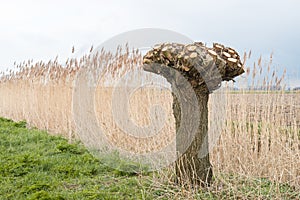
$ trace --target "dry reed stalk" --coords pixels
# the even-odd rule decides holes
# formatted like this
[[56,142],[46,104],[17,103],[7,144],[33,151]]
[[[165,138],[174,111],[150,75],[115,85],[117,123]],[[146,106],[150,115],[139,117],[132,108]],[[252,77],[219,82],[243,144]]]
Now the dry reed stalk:
[[[102,52],[86,55],[79,59],[68,59],[65,66],[58,64],[56,60],[47,63],[30,61],[19,64],[17,72],[6,75],[2,74],[0,81],[0,115],[17,121],[25,119],[29,125],[46,130],[53,134],[62,134],[70,140],[74,139],[75,126],[72,114],[72,97],[76,76],[81,69],[88,68],[93,72],[97,71],[103,75],[98,83],[96,94],[96,110],[98,122],[104,131],[114,144],[135,152],[149,152],[160,148],[174,138],[175,134],[174,120],[171,109],[172,102],[171,93],[166,90],[151,89],[143,88],[135,92],[130,100],[130,116],[134,122],[140,126],[145,126],[150,123],[149,108],[157,103],[164,108],[167,118],[165,127],[161,131],[160,137],[155,137],[149,140],[138,139],[124,135],[114,121],[111,112],[112,85],[128,71],[135,68],[141,60],[137,52],[132,53],[125,48],[126,54],[121,54],[121,48],[116,55],[109,54]],[[264,67],[260,58],[252,73],[247,69],[247,78],[263,80],[262,82],[253,81],[251,86],[253,90],[258,84],[262,84],[262,91],[249,91],[245,90],[233,92],[228,89],[226,93],[227,99],[226,109],[227,117],[227,123],[212,154],[212,162],[214,166],[215,174],[233,173],[248,177],[267,177],[273,180],[290,184],[299,187],[300,183],[300,155],[299,151],[300,145],[300,138],[299,134],[300,126],[300,102],[299,93],[287,93],[283,90],[279,92],[271,90],[273,85],[283,88],[284,76],[278,77],[272,69],[272,54],[269,62]],[[168,176],[163,176],[165,181]],[[243,58],[247,59],[247,53]]]

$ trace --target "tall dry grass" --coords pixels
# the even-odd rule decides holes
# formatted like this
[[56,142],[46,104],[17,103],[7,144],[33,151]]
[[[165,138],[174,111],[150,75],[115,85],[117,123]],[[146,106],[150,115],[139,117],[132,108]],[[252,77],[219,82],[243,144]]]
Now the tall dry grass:
[[[63,66],[55,60],[47,63],[42,62],[34,63],[30,61],[22,63],[16,67],[18,70],[7,75],[2,75],[0,82],[0,116],[18,120],[26,120],[30,126],[49,131],[53,134],[61,134],[72,140],[77,138],[76,133],[76,127],[72,110],[73,93],[76,88],[76,78],[81,69],[86,69],[93,73],[100,75],[100,79],[97,83],[95,98],[95,110],[98,123],[113,144],[129,151],[141,153],[154,151],[161,148],[174,139],[175,135],[174,117],[172,115],[172,97],[169,90],[156,88],[147,89],[146,87],[138,89],[132,94],[129,104],[130,117],[134,123],[141,127],[149,125],[151,121],[150,115],[152,106],[158,104],[164,109],[166,118],[165,125],[155,137],[145,139],[133,137],[124,133],[116,123],[112,113],[112,96],[114,83],[128,71],[137,67],[141,62],[141,55],[137,52],[131,52],[125,48],[125,55],[119,51],[114,55],[103,52],[86,55],[79,59],[68,60]],[[227,84],[225,92],[226,100],[225,108],[226,112],[226,124],[222,129],[219,139],[211,154],[211,158],[215,174],[231,173],[246,177],[265,177],[278,182],[288,183],[298,188],[300,184],[300,97],[299,93],[280,90],[273,91],[273,86],[284,88],[284,76],[278,76],[273,70],[271,62],[263,66],[261,57],[252,69],[247,69],[247,74],[239,81],[246,82],[252,82],[252,90],[245,89],[237,91],[231,90],[231,85]],[[210,113],[210,128],[214,127],[216,119],[213,113]],[[215,102],[224,101],[213,94],[210,99]],[[132,76],[127,83],[128,84],[137,77]],[[260,92],[253,89],[262,86]],[[153,115],[161,113],[155,111]]]
[[[254,64],[253,71],[247,70],[248,77],[241,81],[248,81],[249,76],[253,76],[250,90],[246,89],[237,92],[230,90],[226,92],[227,98],[226,114],[227,112],[226,126],[220,138],[219,143],[212,154],[212,158],[215,168],[218,172],[237,173],[247,177],[267,177],[278,182],[287,182],[298,187],[300,186],[300,109],[300,93],[285,91],[284,79],[285,73],[285,69],[282,75],[278,77],[274,69],[272,69],[272,54],[270,61],[263,65],[261,59],[258,60],[258,65]],[[254,88],[259,88],[259,90],[254,90]]]

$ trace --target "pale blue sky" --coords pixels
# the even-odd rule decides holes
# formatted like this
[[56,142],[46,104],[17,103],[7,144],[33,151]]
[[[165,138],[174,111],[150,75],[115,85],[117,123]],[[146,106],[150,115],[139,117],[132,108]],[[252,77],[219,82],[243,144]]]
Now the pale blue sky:
[[215,0],[187,0],[183,1],[169,0],[122,0],[116,1],[88,0],[84,1],[70,0],[61,1],[55,0],[46,0],[42,1],[34,0],[9,0],[0,0],[0,70],[13,67],[14,61],[20,62],[27,59],[41,60],[49,60],[54,58],[58,55],[60,61],[65,61],[67,57],[71,55],[71,49],[74,45],[78,55],[92,45],[96,46],[115,35],[135,29],[146,28],[159,28],[172,30],[187,36],[193,40],[206,42],[210,44],[214,42],[220,42],[235,48],[240,52],[252,50],[254,60],[258,58],[260,54],[267,60],[270,53],[274,51],[274,63],[280,68],[286,67],[290,85],[300,85],[300,65],[297,61],[300,54],[300,1],[295,0],[275,1],[267,0],[263,1],[253,0],[229,0],[225,1]]

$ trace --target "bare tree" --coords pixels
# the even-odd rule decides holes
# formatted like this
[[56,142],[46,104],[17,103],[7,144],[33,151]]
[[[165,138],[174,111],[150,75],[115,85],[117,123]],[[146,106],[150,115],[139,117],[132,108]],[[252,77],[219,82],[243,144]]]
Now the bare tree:
[[222,81],[226,81],[233,80],[233,78],[244,73],[242,63],[238,54],[234,49],[226,47],[220,44],[214,44],[212,48],[208,48],[201,43],[195,43],[187,45],[175,43],[163,43],[156,46],[143,57],[144,70],[162,75],[171,85],[173,97],[173,112],[176,124],[176,150],[178,154],[178,158],[175,164],[176,170],[176,181],[182,184],[189,183],[195,185],[200,185],[205,186],[210,184],[213,176],[212,169],[209,158],[209,147],[207,134],[208,132],[208,104],[209,94],[220,87]]

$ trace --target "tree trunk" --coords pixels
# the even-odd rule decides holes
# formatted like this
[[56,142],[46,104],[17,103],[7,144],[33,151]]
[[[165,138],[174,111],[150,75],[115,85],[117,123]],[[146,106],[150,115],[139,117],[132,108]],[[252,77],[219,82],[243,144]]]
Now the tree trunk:
[[[181,107],[177,97],[173,92],[173,112],[175,117],[176,127],[176,150],[179,156],[178,160],[175,163],[176,174],[177,178],[176,182],[183,184],[199,185],[206,186],[210,185],[213,176],[212,169],[209,159],[208,148],[208,139],[207,135],[208,131],[208,102],[209,94],[194,90],[197,97],[200,114],[199,117],[200,117],[197,129],[194,136],[190,135],[189,131],[180,131],[179,127],[181,123],[181,120],[188,122],[194,117],[195,110],[187,110],[186,112],[190,113],[187,119],[182,119],[181,118]],[[189,106],[185,106],[185,108],[190,109],[194,109],[194,104]],[[193,137],[190,142],[190,144],[185,143],[188,141],[184,138],[188,138]],[[185,103],[192,103],[194,102],[186,100],[188,101]],[[205,156],[201,158],[199,156],[204,154]],[[192,95],[185,94],[186,97]]]
[[213,173],[209,159],[208,136],[208,100],[209,94],[220,87],[222,81],[228,81],[244,73],[243,65],[237,52],[233,49],[220,44],[214,43],[212,48],[208,48],[201,43],[197,42],[191,44],[163,43],[156,46],[143,57],[144,70],[161,75],[171,84],[173,96],[173,112],[176,123],[176,150],[178,154],[178,158],[175,165],[177,180],[180,184],[198,185],[207,186],[211,183]]

